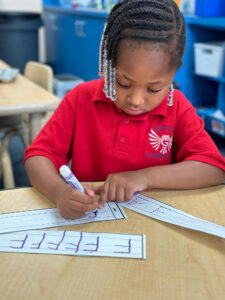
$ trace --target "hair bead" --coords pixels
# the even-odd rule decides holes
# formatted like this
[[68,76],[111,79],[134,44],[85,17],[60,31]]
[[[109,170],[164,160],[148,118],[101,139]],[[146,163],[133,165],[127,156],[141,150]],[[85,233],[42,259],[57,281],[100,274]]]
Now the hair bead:
[[169,107],[173,106],[173,96],[174,88],[172,83],[169,89],[168,101],[168,105]]

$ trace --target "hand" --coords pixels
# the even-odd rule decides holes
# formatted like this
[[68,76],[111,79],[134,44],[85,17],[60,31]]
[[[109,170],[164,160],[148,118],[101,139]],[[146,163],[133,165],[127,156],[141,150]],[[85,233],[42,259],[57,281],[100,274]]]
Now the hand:
[[68,187],[64,190],[56,201],[57,207],[61,216],[67,219],[74,219],[79,217],[85,213],[93,210],[97,208],[98,207],[98,203],[95,199],[95,197],[94,188],[92,184],[86,183],[84,184],[83,185],[85,190],[85,194],[75,189],[68,185]]
[[106,201],[114,201],[121,202],[126,200],[130,200],[133,196],[135,192],[140,191],[147,189],[147,180],[145,172],[145,168],[141,170],[111,174],[110,174],[105,181],[104,185],[95,188],[95,193],[100,195],[99,198],[99,207],[103,207]]

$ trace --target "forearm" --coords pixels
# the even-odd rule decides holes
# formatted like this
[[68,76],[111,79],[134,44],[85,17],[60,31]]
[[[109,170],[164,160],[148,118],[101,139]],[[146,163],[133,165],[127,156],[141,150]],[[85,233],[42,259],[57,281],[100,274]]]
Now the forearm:
[[34,156],[27,159],[25,163],[25,168],[27,172],[31,185],[43,194],[50,200],[52,200],[55,204],[57,201],[59,196],[68,186],[61,178],[57,172],[54,165],[51,160],[43,156]]
[[146,174],[147,182],[148,189],[156,188],[163,189],[192,189],[199,188],[221,184],[225,179],[225,172],[218,168],[211,165],[196,161],[185,161],[178,163],[169,165],[152,167],[144,170]]

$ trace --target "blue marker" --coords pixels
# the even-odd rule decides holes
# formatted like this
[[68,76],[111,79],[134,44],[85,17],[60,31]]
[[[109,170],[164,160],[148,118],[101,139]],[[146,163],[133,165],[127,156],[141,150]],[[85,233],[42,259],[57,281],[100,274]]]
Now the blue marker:
[[[59,170],[61,175],[69,185],[77,190],[82,192],[85,193],[85,191],[82,185],[81,184],[69,168],[68,166],[64,165],[62,166],[61,166]],[[97,212],[97,209],[96,209],[92,212]]]

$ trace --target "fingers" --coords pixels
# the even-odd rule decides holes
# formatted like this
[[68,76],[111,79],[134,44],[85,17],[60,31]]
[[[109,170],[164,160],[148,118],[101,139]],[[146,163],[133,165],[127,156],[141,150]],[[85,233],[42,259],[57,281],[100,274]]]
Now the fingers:
[[107,197],[102,196],[104,195],[104,190],[103,192],[104,186],[105,185],[101,185],[101,186],[94,187],[95,194],[100,195],[99,198],[98,204],[98,208],[100,208],[100,209],[104,207],[106,200],[107,202]]
[[67,219],[74,219],[79,217],[83,215],[84,213],[93,211],[93,210],[97,208],[97,207],[96,203],[95,203],[88,205],[84,205],[81,203],[72,201],[68,203],[67,204],[67,205],[58,206],[59,211],[62,217],[66,218]]
[[84,214],[76,211],[73,211],[73,210],[65,208],[65,207],[61,209],[60,210],[58,206],[58,209],[60,213],[61,216],[66,219],[75,219],[80,217]]
[[[103,186],[103,185],[97,187],[93,186],[93,184],[88,183],[86,186],[85,190],[87,194],[91,197],[94,197],[96,193],[97,194],[101,194],[101,193]],[[98,200],[98,207],[96,207],[100,209],[104,207],[105,201],[102,201],[101,204]]]
[[124,179],[120,174],[112,174],[107,177],[107,178],[104,185],[100,187],[98,191],[100,195],[99,200],[99,204],[101,205],[105,203],[107,201],[114,201],[121,202],[132,199],[133,196],[136,190],[134,184],[131,182],[130,184],[129,178],[125,180]]
[[[134,192],[141,190],[136,183],[138,177],[132,172],[122,173],[112,174],[108,176],[104,184],[95,188],[91,183],[84,183],[83,185],[85,190],[85,194],[70,187],[67,188],[60,197],[58,203],[57,201],[57,206],[61,215],[65,218],[69,218],[73,219],[78,217],[82,215],[86,212],[90,212],[97,208],[103,208],[107,200],[108,201],[114,201],[121,202],[126,200],[130,200],[133,196]],[[96,201],[95,194],[99,194],[99,201]],[[142,182],[142,178],[140,181]]]
[[95,194],[99,195],[100,194],[102,189],[104,185],[99,186],[95,187],[94,186],[94,190]]
[[117,188],[117,191],[115,196],[115,200],[118,202],[123,202],[125,199],[125,192],[124,188]]
[[105,207],[104,206],[104,205],[106,202],[108,198],[108,192],[109,182],[110,181],[106,180],[105,184],[101,187],[99,199],[99,208]]
[[136,193],[134,189],[128,189],[130,190],[126,190],[124,196],[124,201],[127,201],[132,199],[135,193]]
[[86,194],[69,187],[70,188],[66,189],[60,197],[58,203],[57,201],[57,206],[60,213],[64,218],[71,218],[73,219],[78,217],[82,215],[86,212],[90,212],[98,207],[98,203],[93,195],[93,190],[90,185],[87,187],[85,186],[86,189],[88,194]]
[[76,191],[73,190],[73,194],[72,192],[69,202],[71,209],[73,209],[77,211],[85,213],[86,212],[92,211],[93,209],[97,208],[98,204],[98,202],[95,198],[95,194],[94,194],[93,190],[89,190],[87,187],[87,194]]
[[84,186],[85,192],[90,198],[94,198],[95,194],[95,189],[93,185],[94,184],[89,183],[85,183]]

